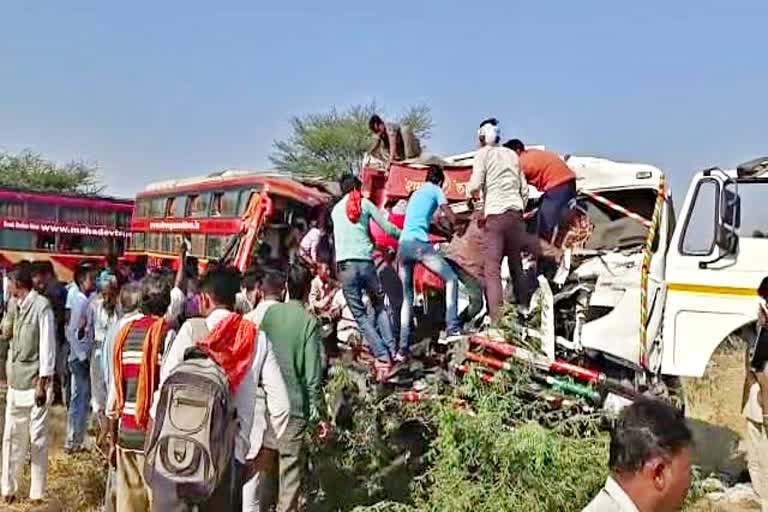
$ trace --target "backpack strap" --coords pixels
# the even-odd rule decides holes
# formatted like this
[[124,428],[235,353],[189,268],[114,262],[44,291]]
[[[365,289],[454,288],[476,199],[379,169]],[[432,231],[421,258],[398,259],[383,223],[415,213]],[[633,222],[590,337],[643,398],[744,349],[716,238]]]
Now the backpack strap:
[[184,360],[197,359],[205,358],[206,356],[204,352],[197,347],[197,343],[208,335],[210,331],[204,318],[195,317],[187,320],[186,323],[189,324],[190,333],[190,337],[193,343],[193,346],[187,349],[184,354]]
[[268,347],[269,342],[266,336],[261,336],[261,332],[257,326],[257,333],[254,348],[255,346],[256,368],[258,372],[259,387],[261,387],[261,378],[262,372],[268,352],[269,346]]
[[187,319],[186,324],[189,324],[190,331],[190,335],[192,340],[195,344],[199,341],[203,339],[208,335],[210,331],[208,327],[204,318],[195,317],[193,318]]

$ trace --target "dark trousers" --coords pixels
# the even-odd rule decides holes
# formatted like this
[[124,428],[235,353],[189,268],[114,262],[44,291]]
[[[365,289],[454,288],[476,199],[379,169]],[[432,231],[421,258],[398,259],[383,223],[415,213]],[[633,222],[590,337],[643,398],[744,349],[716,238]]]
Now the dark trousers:
[[482,282],[464,269],[457,263],[447,258],[449,264],[457,275],[459,281],[464,287],[469,302],[466,308],[459,313],[459,321],[463,326],[472,320],[481,312],[484,302],[484,286]]
[[540,237],[550,242],[555,229],[559,226],[563,211],[568,205],[572,199],[576,197],[576,191],[575,180],[571,180],[554,187],[547,191],[542,195],[537,217],[537,231]]
[[303,418],[290,417],[285,433],[278,439],[279,455],[279,505],[278,509],[282,512],[294,512],[305,508],[306,497],[304,496],[305,488],[305,480],[307,472],[307,456],[305,438],[307,423]]
[[484,266],[484,274],[489,314],[494,321],[499,319],[503,302],[503,295],[501,277],[501,265],[503,258],[507,257],[516,300],[518,305],[527,306],[530,299],[529,287],[522,270],[521,251],[528,238],[522,218],[521,212],[516,210],[509,210],[501,214],[487,216],[485,228],[486,232],[486,246]]

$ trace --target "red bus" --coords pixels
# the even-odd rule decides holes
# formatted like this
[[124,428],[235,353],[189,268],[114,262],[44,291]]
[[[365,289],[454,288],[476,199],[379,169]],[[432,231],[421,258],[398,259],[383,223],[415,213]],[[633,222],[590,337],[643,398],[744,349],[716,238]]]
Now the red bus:
[[20,260],[50,260],[59,279],[69,281],[78,262],[84,259],[103,261],[108,254],[122,256],[129,233],[128,229],[133,206],[133,200],[101,196],[71,195],[0,188],[0,268],[7,269]]
[[236,235],[236,250],[232,260],[241,270],[247,267],[257,236],[269,244],[274,257],[281,258],[280,249],[293,226],[305,226],[318,207],[326,205],[331,199],[331,195],[320,187],[297,181],[280,174],[252,171],[228,170],[196,178],[163,181],[151,184],[136,197],[136,206],[131,224],[132,238],[127,255],[133,259],[146,255],[152,267],[170,259],[175,262],[183,236],[189,236],[191,243],[189,255],[198,258],[203,268],[210,259],[220,260]]

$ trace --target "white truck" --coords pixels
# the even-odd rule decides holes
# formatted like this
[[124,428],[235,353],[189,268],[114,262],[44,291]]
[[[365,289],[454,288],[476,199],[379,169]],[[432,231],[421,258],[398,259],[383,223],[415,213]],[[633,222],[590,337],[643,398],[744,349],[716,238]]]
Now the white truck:
[[757,306],[757,288],[768,273],[768,158],[752,160],[734,170],[708,169],[695,174],[677,219],[670,192],[659,169],[650,165],[620,163],[592,157],[571,157],[566,160],[577,175],[582,204],[594,229],[584,245],[574,251],[574,266],[563,288],[557,289],[542,315],[541,333],[554,333],[554,353],[559,359],[599,369],[609,376],[635,388],[652,388],[661,391],[682,376],[702,377],[713,352],[730,336],[753,337]]

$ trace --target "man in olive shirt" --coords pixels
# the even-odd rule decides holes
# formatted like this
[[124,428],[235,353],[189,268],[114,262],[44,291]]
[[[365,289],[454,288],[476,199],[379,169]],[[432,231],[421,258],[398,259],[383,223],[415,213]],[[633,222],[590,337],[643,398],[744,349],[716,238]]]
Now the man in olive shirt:
[[308,313],[305,306],[309,294],[312,276],[303,266],[295,265],[289,270],[287,287],[290,300],[286,303],[273,305],[267,310],[260,327],[270,339],[288,391],[290,402],[290,417],[286,431],[278,440],[279,460],[279,510],[284,512],[299,510],[305,501],[303,494],[303,484],[307,469],[307,462],[304,435],[309,421],[318,420],[322,411],[322,391],[321,386],[323,351],[318,332],[317,320]]

